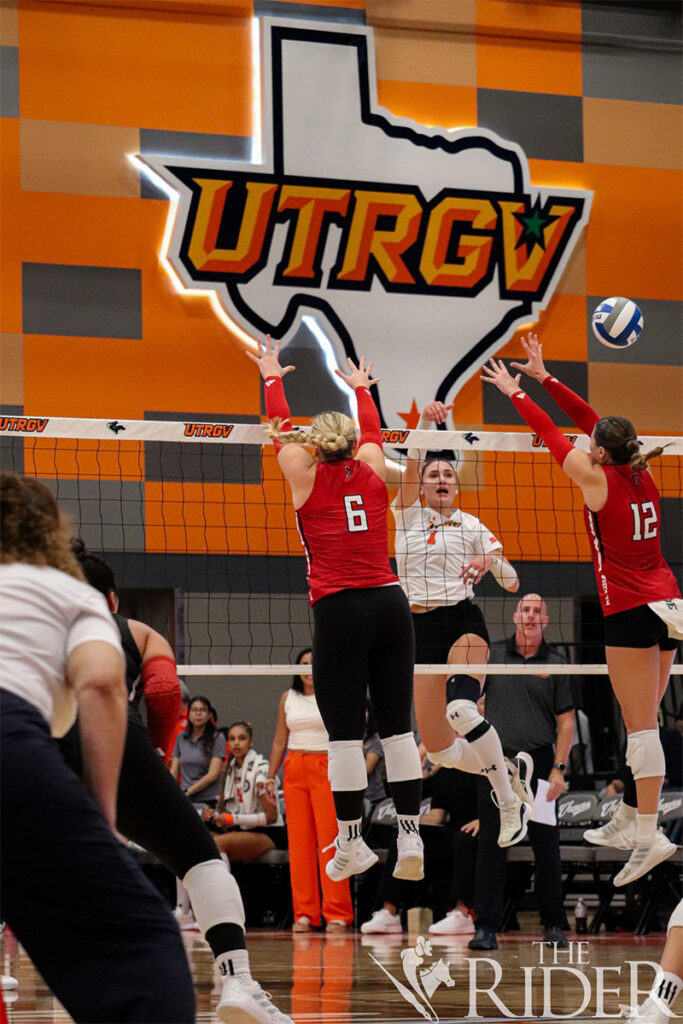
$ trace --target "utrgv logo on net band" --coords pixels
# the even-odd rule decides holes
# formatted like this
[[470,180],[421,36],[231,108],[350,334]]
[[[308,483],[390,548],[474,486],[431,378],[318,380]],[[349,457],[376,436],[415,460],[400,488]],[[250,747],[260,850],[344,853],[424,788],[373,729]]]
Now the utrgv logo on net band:
[[215,292],[226,316],[251,338],[269,333],[285,343],[295,336],[304,316],[313,317],[337,365],[346,367],[346,357],[370,353],[380,380],[377,395],[385,424],[395,422],[399,413],[437,398],[446,402],[519,325],[532,321],[548,305],[590,213],[593,192],[531,185],[527,158],[520,146],[485,129],[428,127],[394,116],[378,105],[372,28],[264,18],[261,23],[261,138],[255,141],[264,158],[247,161],[141,156],[137,158],[179,196],[177,214],[169,236],[167,257],[184,287]]
[[[653,961],[629,960],[620,965],[592,966],[590,962],[590,942],[573,940],[565,950],[538,940],[529,943],[537,957],[537,964],[508,966],[506,972],[496,959],[485,957],[463,957],[464,947],[457,945],[455,963],[433,951],[432,941],[419,935],[414,946],[400,950],[400,979],[370,952],[369,957],[393,984],[400,995],[426,1020],[438,1024],[440,1018],[433,1005],[435,994],[441,985],[454,992],[440,994],[440,1008],[444,1008],[449,1021],[459,1020],[500,1021],[505,1019],[528,1022],[578,1019],[604,1022],[632,1015],[629,1007],[636,1007],[649,993],[658,965]],[[663,1020],[676,1019],[675,1013],[659,1000]],[[372,936],[377,942],[378,956],[382,936]],[[452,1015],[457,1001],[460,1015]],[[514,1000],[522,1004],[517,1008],[511,1005]]]

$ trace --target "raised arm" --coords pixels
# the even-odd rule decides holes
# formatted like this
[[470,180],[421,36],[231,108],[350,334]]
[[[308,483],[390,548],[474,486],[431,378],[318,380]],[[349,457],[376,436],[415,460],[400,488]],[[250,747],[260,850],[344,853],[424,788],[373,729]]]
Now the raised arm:
[[[409,508],[418,500],[420,489],[420,469],[424,459],[424,453],[415,448],[408,448],[405,468],[394,504],[398,508]],[[427,404],[422,412],[418,425],[417,430],[434,429],[436,425],[446,421],[448,412],[452,407],[452,403],[448,406],[438,400]]]
[[[264,384],[266,412],[269,421],[278,420],[280,431],[288,432],[292,430],[290,411],[285,394],[282,377],[296,369],[293,365],[282,367],[279,362],[280,340],[273,342],[268,334],[265,344],[258,340],[258,356],[248,351],[247,356],[258,365]],[[283,475],[292,488],[295,506],[299,504],[298,497],[300,492],[309,492],[312,485],[311,478],[315,464],[311,455],[303,447],[293,444],[284,444],[276,439],[274,445]]]
[[566,413],[581,431],[590,436],[599,418],[593,409],[583,399],[546,370],[542,356],[542,345],[538,341],[538,336],[530,332],[526,338],[521,338],[522,345],[527,355],[527,363],[510,362],[512,366],[539,381],[561,409]]
[[385,462],[382,444],[381,425],[379,415],[369,388],[380,381],[371,377],[373,363],[369,362],[366,367],[366,357],[362,356],[357,367],[349,357],[347,361],[351,371],[348,375],[339,369],[335,370],[336,374],[354,389],[357,402],[359,426],[361,431],[356,458],[366,463],[384,480],[385,476]]
[[607,496],[607,484],[604,470],[585,452],[575,448],[555,425],[547,414],[519,387],[520,374],[513,378],[503,363],[492,358],[489,364],[482,367],[481,379],[496,386],[504,394],[508,396],[532,430],[539,435],[552,455],[564,471],[582,490],[588,507],[595,511],[603,507]]

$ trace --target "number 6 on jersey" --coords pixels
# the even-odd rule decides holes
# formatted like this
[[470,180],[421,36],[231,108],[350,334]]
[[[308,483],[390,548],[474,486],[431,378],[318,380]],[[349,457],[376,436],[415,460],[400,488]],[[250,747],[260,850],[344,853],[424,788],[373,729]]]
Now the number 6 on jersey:
[[344,503],[347,521],[347,525],[349,532],[362,532],[368,530],[367,516],[363,506],[363,498],[360,494],[344,496]]

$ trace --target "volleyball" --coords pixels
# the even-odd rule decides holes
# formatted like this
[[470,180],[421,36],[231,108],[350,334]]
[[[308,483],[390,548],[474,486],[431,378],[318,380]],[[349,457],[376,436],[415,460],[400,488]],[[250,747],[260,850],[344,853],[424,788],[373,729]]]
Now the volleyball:
[[595,309],[592,318],[592,329],[597,339],[605,346],[616,349],[626,349],[636,342],[640,335],[644,324],[642,313],[637,305],[632,300],[621,297],[612,297],[602,301]]

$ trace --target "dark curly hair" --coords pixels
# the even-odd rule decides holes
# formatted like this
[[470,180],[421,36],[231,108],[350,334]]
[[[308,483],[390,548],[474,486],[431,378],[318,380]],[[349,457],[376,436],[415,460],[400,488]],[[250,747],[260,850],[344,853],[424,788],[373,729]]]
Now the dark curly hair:
[[0,534],[1,544],[0,561],[4,564],[19,562],[40,566],[50,566],[82,581],[84,576],[70,546],[70,530],[68,522],[47,486],[37,479],[22,476],[3,471],[0,475]]

